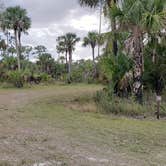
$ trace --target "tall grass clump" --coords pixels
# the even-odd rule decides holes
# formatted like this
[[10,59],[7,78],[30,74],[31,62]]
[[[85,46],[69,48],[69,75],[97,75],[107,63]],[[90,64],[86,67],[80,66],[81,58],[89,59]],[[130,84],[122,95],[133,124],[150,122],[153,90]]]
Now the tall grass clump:
[[97,105],[97,107],[100,112],[107,113],[111,113],[117,115],[122,115],[134,117],[145,117],[149,115],[151,115],[155,113],[155,107],[153,104],[149,105],[141,105],[135,102],[132,98],[133,97],[126,99],[128,98],[121,98],[114,95],[113,94],[106,91],[98,91],[95,96],[94,98]]

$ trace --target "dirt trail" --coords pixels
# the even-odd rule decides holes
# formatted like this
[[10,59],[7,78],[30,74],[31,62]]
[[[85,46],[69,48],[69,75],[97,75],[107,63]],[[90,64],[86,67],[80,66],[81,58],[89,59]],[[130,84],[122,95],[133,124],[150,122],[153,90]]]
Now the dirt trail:
[[37,100],[39,100],[43,98],[49,98],[53,97],[58,99],[62,98],[63,100],[66,95],[66,100],[70,95],[71,93],[75,95],[73,96],[79,97],[79,95],[83,95],[88,93],[92,93],[97,92],[95,91],[102,88],[99,85],[97,88],[92,86],[86,87],[86,90],[85,88],[69,86],[51,86],[49,87],[41,87],[37,89],[33,89],[13,90],[0,90],[0,107],[8,109],[11,108],[15,108],[24,106],[26,104],[31,103]]
[[27,104],[36,99],[41,99],[39,98],[45,97],[47,96],[56,94],[56,91],[50,90],[51,89],[36,90],[30,89],[28,90],[7,90],[5,93],[4,90],[1,92],[0,93],[0,105],[1,107],[10,108],[14,108],[25,105],[26,104]]
[[104,158],[98,158],[90,154],[88,155],[86,149],[78,147],[77,148],[72,145],[72,142],[68,142],[68,136],[65,135],[61,129],[49,126],[48,126],[47,122],[43,124],[43,120],[38,119],[37,121],[28,119],[24,120],[23,109],[20,113],[21,108],[24,108],[25,105],[30,105],[36,101],[42,101],[41,99],[54,97],[58,100],[63,99],[69,99],[68,98],[72,92],[72,96],[78,96],[88,92],[93,93],[96,91],[96,88],[89,87],[89,89],[83,89],[79,88],[79,94],[77,88],[69,87],[62,87],[62,89],[58,87],[51,88],[35,89],[19,90],[0,90],[0,114],[1,112],[0,121],[0,165],[11,166],[9,165],[16,166],[57,166],[64,166],[95,165],[108,164],[109,160]]

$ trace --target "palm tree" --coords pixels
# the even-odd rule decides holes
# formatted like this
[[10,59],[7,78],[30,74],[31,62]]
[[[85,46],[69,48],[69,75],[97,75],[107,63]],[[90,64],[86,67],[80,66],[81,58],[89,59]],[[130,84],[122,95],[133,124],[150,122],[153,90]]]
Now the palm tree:
[[59,37],[59,41],[63,42],[60,44],[62,47],[62,43],[65,49],[66,53],[67,56],[67,52],[69,56],[68,67],[68,81],[70,84],[71,80],[71,75],[72,67],[71,69],[72,63],[72,56],[73,52],[75,49],[75,47],[76,43],[80,41],[80,38],[78,37],[77,36],[75,33],[67,33],[66,35],[62,36]]
[[[100,9],[100,17],[99,32],[100,35],[101,31],[101,20],[102,8],[103,6],[105,13],[104,11],[105,15],[108,15],[110,13],[110,9],[114,8],[114,6],[118,4],[119,0],[79,0],[80,5],[83,6],[87,6],[93,8],[99,7]],[[116,19],[113,17],[111,17],[111,30],[114,34],[112,42],[113,47],[112,51],[115,56],[117,55],[118,50],[118,46],[115,31],[116,33]],[[100,48],[98,48],[98,53],[99,55]]]
[[130,35],[126,42],[126,47],[128,48],[129,52],[133,57],[134,64],[133,79],[133,92],[135,95],[138,102],[142,103],[143,92],[142,77],[144,69],[144,58],[143,54],[144,42],[143,44],[144,34],[148,34],[151,30],[151,33],[155,33],[160,31],[163,30],[164,26],[166,23],[166,13],[164,8],[165,0],[154,0],[150,1],[138,0],[137,1],[133,0],[125,0],[124,2],[123,0],[121,7],[114,8],[114,12],[113,14],[115,17],[120,23],[120,28],[124,30],[125,32],[127,31]]
[[95,55],[95,48],[98,44],[98,40],[99,36],[97,32],[89,32],[86,38],[85,36],[83,40],[83,45],[84,47],[89,46],[91,47],[92,51],[92,56],[94,67],[94,75],[96,75],[96,70]]
[[58,62],[59,60],[61,64],[64,64],[65,60],[65,57],[64,56],[60,56],[58,60]]
[[52,58],[51,54],[47,53],[43,53],[43,54],[38,55],[38,59],[37,64],[39,65],[41,73],[42,72],[44,72],[48,74],[51,74],[50,70],[51,71],[52,64],[54,63],[54,59]]
[[66,69],[67,72],[68,70],[68,57],[67,59],[68,53],[68,49],[66,43],[67,45],[66,38],[62,37],[58,37],[57,40],[57,47],[56,45],[57,52],[58,54],[62,53],[63,55],[65,53]]
[[47,53],[47,48],[46,47],[42,45],[39,45],[35,47],[33,53],[34,55],[35,53],[37,57],[45,53]]
[[29,17],[27,15],[27,11],[18,6],[14,7],[10,7],[6,9],[2,15],[2,27],[5,29],[13,30],[14,31],[15,41],[15,45],[17,53],[18,68],[19,72],[21,68],[20,64],[21,50],[21,36],[22,32],[26,33],[28,29],[29,29],[31,25],[31,21]]

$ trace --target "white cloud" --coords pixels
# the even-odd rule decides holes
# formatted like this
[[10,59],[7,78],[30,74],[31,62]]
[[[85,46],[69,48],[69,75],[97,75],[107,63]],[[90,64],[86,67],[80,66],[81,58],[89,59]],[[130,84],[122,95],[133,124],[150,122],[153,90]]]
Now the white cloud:
[[75,18],[71,19],[71,21],[69,23],[72,27],[78,30],[90,31],[97,30],[98,28],[99,22],[98,18],[94,15],[85,15],[81,17],[79,18],[81,19],[73,19]]
[[[32,20],[32,26],[29,31],[29,35],[23,35],[22,42],[23,40],[23,44],[34,45],[32,46],[41,45],[45,45],[48,49],[51,54],[57,59],[56,46],[56,38],[59,36],[68,32],[75,32],[78,36],[82,38],[87,35],[88,31],[92,31],[94,30],[98,31],[99,21],[99,13],[94,11],[87,8],[81,8],[78,3],[78,0],[72,0],[68,1],[64,0],[12,0],[4,0],[7,6],[15,5],[19,5],[27,10],[28,14]],[[82,43],[80,41],[76,47],[76,51],[74,52],[73,59],[75,60],[85,58],[91,58],[91,49],[82,47]],[[107,27],[103,27],[104,32]]]

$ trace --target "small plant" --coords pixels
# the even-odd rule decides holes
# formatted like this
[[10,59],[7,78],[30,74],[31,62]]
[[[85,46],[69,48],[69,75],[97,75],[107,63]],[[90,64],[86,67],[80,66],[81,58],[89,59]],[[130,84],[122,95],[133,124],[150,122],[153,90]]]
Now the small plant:
[[50,82],[52,79],[53,78],[49,75],[45,73],[41,73],[40,76],[42,82]]

